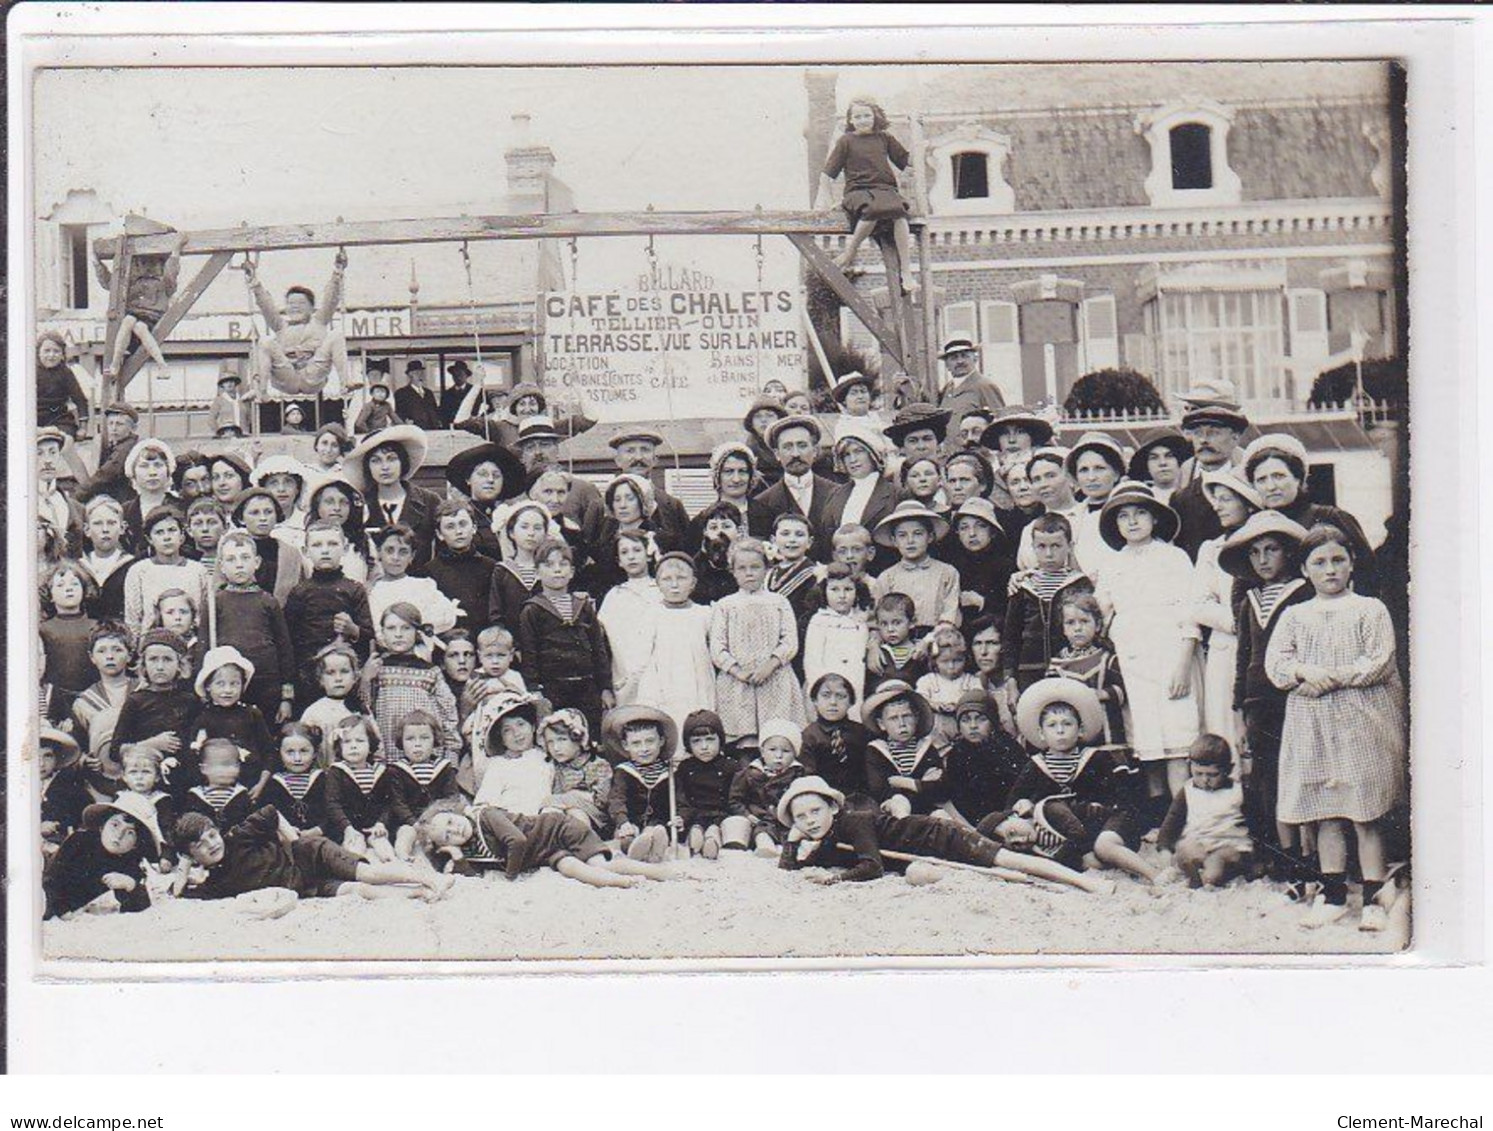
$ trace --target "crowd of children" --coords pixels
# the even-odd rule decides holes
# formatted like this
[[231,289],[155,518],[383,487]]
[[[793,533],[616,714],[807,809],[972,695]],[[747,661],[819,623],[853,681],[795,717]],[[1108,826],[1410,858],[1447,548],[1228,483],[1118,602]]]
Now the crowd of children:
[[[868,378],[848,373],[831,390],[841,414],[832,432],[786,389],[767,390],[709,462],[719,499],[692,517],[652,466],[658,433],[631,427],[611,438],[620,473],[599,489],[554,462],[559,435],[537,387],[512,399],[517,419],[450,463],[444,497],[414,481],[428,451],[424,431],[389,413],[356,445],[334,426],[308,438],[303,457],[181,453],[157,438],[133,442],[112,490],[59,488],[63,429],[40,427],[42,849],[47,917],[89,910],[146,911],[154,899],[240,896],[273,888],[308,896],[442,896],[456,873],[553,871],[590,885],[624,887],[666,877],[670,860],[735,851],[769,857],[820,882],[869,880],[926,859],[1103,892],[1088,870],[1113,868],[1146,885],[1174,876],[1198,888],[1269,878],[1308,903],[1307,927],[1341,918],[1356,877],[1364,930],[1382,929],[1404,859],[1406,732],[1394,630],[1369,585],[1373,563],[1352,516],[1296,498],[1308,455],[1292,436],[1262,436],[1239,454],[1243,413],[1217,393],[1133,454],[1102,432],[1059,448],[1051,422],[1024,408],[963,407],[907,404],[889,424],[873,413]],[[826,174],[847,176],[846,209],[859,242],[887,221],[901,246],[907,229],[890,164],[906,163],[874,107],[856,103]],[[269,359],[286,387],[312,387],[341,354],[307,300],[278,332],[308,327],[313,339]]]

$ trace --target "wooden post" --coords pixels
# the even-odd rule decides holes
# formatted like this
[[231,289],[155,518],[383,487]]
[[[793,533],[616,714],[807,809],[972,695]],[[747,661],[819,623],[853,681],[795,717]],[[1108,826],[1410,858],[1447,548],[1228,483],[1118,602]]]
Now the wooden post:
[[919,310],[917,347],[922,353],[928,400],[936,402],[938,393],[937,328],[934,313],[934,287],[931,268],[931,239],[927,222],[931,212],[927,182],[927,149],[921,114],[915,112],[911,117],[911,163],[917,208],[924,220],[918,231],[919,275],[922,289]]

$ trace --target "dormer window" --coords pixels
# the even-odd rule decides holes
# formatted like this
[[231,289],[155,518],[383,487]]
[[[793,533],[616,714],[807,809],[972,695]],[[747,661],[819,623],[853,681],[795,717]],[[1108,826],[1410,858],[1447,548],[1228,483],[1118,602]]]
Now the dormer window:
[[1192,100],[1170,104],[1138,118],[1135,127],[1151,147],[1152,170],[1144,185],[1151,204],[1157,207],[1184,207],[1239,203],[1243,190],[1238,176],[1228,165],[1227,139],[1233,113],[1217,103],[1206,100]]
[[928,189],[929,207],[934,214],[997,215],[1009,214],[1015,210],[1015,192],[1006,181],[1004,167],[1010,153],[1010,140],[1004,135],[987,130],[973,123],[964,123],[945,135],[931,139],[927,151]]
[[1171,128],[1170,137],[1172,184],[1174,190],[1206,190],[1213,188],[1211,144],[1211,130],[1207,125],[1200,123],[1185,123]]
[[951,158],[953,197],[958,200],[985,199],[989,197],[988,155],[984,152],[965,151],[953,154]]

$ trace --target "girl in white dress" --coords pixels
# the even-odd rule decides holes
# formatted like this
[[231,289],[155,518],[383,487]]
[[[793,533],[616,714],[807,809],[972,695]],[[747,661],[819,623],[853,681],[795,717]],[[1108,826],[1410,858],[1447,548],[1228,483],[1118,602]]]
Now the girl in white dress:
[[712,610],[691,600],[696,581],[695,562],[688,554],[676,551],[661,556],[656,570],[660,601],[650,606],[646,621],[636,622],[628,630],[642,638],[648,651],[638,673],[636,702],[660,708],[677,722],[683,735],[683,722],[693,711],[716,709],[716,677],[710,649]]
[[1241,749],[1242,721],[1233,704],[1238,652],[1233,593],[1236,579],[1219,565],[1219,555],[1226,538],[1264,506],[1257,492],[1231,469],[1203,472],[1204,489],[1224,529],[1219,536],[1200,544],[1194,571],[1193,618],[1199,629],[1208,631],[1203,673],[1203,723],[1205,731],[1225,739],[1236,754]]
[[1131,715],[1130,738],[1136,755],[1145,766],[1152,807],[1142,827],[1155,828],[1188,776],[1187,751],[1199,732],[1199,710],[1196,692],[1199,631],[1192,614],[1193,565],[1185,552],[1170,544],[1180,525],[1175,511],[1157,500],[1149,486],[1127,481],[1116,487],[1099,515],[1099,530],[1106,544],[1116,551],[1099,576],[1095,594],[1109,621],[1108,634],[1115,647],[1127,693]]
[[652,622],[652,613],[661,601],[658,584],[649,574],[649,548],[647,536],[641,531],[623,531],[616,534],[615,551],[617,563],[626,579],[609,589],[600,606],[598,618],[606,632],[612,653],[613,685],[619,706],[641,701],[638,696],[638,682],[653,645],[651,634],[643,629]]

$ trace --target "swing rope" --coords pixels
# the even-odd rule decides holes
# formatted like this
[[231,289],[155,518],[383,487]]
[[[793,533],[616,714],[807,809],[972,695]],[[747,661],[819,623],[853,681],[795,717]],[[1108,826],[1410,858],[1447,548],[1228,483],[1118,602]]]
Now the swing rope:
[[478,366],[483,367],[483,361],[477,312],[472,264],[468,241],[463,241],[460,250],[464,265],[467,289],[467,303],[474,349]]
[[[259,354],[260,337],[257,312],[257,306],[249,271],[245,269],[243,277],[246,294],[246,309],[248,314],[250,351],[245,368],[254,397],[256,409],[267,390],[257,369]],[[243,267],[251,267],[256,279],[260,252],[245,253]],[[256,410],[249,413],[250,435],[259,435],[260,413]]]
[[[670,371],[669,362],[670,353],[666,344],[663,351],[664,386],[669,422],[676,420],[672,397],[673,375]],[[649,234],[647,243],[646,256],[648,262],[650,279],[656,281],[658,277],[657,268],[657,255],[653,236]],[[671,442],[670,446],[676,476],[681,472],[681,466],[677,446]]]

